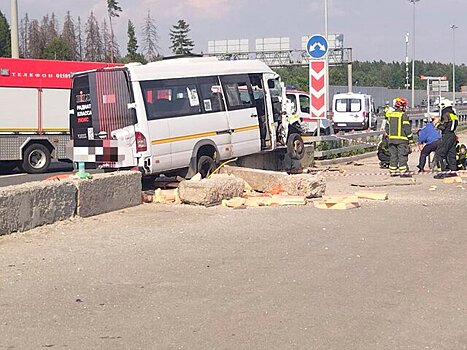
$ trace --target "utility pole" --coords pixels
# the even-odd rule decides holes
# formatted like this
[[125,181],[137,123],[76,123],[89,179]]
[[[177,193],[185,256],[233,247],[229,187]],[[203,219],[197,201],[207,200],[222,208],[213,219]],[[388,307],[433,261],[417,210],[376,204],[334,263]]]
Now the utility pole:
[[19,44],[18,27],[18,13],[17,0],[10,0],[10,5],[11,11],[10,9],[11,23],[11,57],[14,58],[19,58],[19,47],[18,42]]
[[456,26],[458,25],[453,24],[449,27],[452,29],[453,33],[453,69],[452,88],[452,94],[453,96],[452,101],[453,105],[455,105],[456,99],[456,84],[455,71],[456,61],[455,50],[456,46],[455,35],[455,30],[460,27]]
[[416,107],[415,106],[415,27],[415,16],[416,12],[415,11],[416,7],[415,4],[421,0],[407,0],[413,4],[413,27],[412,38],[413,36],[412,43],[412,82],[411,80],[412,86],[412,108]]

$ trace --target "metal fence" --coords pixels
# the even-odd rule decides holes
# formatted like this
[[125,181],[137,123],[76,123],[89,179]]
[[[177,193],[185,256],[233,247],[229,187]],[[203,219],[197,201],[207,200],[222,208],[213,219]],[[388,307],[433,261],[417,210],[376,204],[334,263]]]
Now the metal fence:
[[[354,153],[358,152],[363,153],[376,149],[383,131],[370,131],[352,132],[340,134],[321,136],[303,136],[305,144],[314,146],[314,159],[338,158],[344,156],[348,153]],[[412,128],[415,133],[427,124],[428,120],[423,110],[414,110],[408,113]],[[467,107],[457,109],[460,125],[467,125]]]

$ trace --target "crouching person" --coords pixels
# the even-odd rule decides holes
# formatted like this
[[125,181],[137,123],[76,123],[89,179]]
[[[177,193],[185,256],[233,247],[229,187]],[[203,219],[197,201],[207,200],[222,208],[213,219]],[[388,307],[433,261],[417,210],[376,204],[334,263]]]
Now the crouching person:
[[435,124],[439,122],[439,117],[434,117],[431,122],[421,129],[419,133],[418,140],[418,146],[421,151],[417,167],[419,170],[419,172],[424,172],[424,170],[427,158],[430,154],[436,151],[441,139],[441,133],[436,129]]

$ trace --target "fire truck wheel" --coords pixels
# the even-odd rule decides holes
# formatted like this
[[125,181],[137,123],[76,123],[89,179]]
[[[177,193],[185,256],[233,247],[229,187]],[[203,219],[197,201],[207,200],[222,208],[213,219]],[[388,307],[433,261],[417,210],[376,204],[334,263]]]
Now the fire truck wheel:
[[215,162],[212,157],[205,155],[203,155],[199,157],[197,166],[198,170],[198,171],[201,175],[202,178],[205,178],[209,176],[215,169]]
[[48,168],[50,164],[51,160],[51,155],[49,149],[45,146],[41,144],[35,143],[37,144],[32,144],[27,147],[24,152],[22,166],[23,170],[28,173],[33,174],[41,173],[45,172]]
[[305,149],[304,142],[302,138],[299,134],[295,133],[291,134],[290,133],[287,143],[287,150],[290,157],[295,160],[302,160],[305,154]]

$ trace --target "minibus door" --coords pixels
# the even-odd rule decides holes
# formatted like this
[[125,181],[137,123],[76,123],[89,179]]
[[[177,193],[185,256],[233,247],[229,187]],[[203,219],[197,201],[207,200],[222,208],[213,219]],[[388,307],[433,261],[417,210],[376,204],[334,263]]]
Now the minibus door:
[[224,95],[227,103],[229,126],[231,132],[232,154],[235,157],[257,153],[261,150],[260,133],[257,109],[255,103],[249,76],[245,74],[238,75],[222,76],[221,81],[224,91]]

